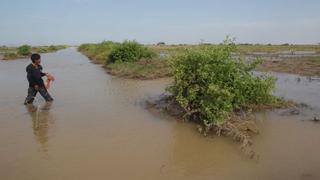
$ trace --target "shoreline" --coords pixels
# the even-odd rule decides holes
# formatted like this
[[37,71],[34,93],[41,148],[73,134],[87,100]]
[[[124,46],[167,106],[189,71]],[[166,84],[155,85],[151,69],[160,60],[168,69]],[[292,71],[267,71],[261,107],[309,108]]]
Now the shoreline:
[[23,55],[18,52],[19,47],[4,47],[0,48],[0,61],[5,61],[16,60],[25,58],[29,58],[30,55],[29,54],[34,53],[53,53],[63,49],[69,48],[68,47],[67,45],[53,45],[51,46],[37,46],[31,47],[30,45],[29,53],[28,55]]

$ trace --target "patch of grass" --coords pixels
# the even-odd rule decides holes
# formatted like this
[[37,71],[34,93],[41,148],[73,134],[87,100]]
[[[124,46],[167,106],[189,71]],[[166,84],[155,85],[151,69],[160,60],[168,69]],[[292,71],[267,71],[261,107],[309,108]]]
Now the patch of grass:
[[170,76],[170,70],[168,66],[166,61],[160,60],[156,60],[152,59],[152,60],[143,59],[136,62],[122,62],[107,64],[106,67],[108,70],[110,74],[115,75],[121,77],[137,79],[154,79],[159,78],[166,77]]
[[96,44],[83,44],[79,46],[78,50],[88,57],[89,58],[96,63],[103,64],[105,64],[107,61],[111,52],[111,51],[118,43],[110,41],[103,41],[103,42]]

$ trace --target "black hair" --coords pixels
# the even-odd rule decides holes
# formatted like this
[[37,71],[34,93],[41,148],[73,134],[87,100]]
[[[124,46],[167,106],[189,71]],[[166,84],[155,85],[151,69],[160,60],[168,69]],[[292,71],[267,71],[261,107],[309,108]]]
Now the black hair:
[[40,59],[42,57],[37,53],[35,53],[31,55],[31,60],[34,64],[35,61]]

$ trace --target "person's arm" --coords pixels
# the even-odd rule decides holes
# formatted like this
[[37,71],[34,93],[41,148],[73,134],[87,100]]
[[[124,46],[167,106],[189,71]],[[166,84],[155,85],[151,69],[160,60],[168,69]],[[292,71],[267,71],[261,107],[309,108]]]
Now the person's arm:
[[46,76],[47,76],[47,73],[40,72],[41,77]]
[[48,73],[43,73],[42,70],[43,69],[41,65],[39,65],[40,71],[40,73],[41,77],[46,76],[47,76]]

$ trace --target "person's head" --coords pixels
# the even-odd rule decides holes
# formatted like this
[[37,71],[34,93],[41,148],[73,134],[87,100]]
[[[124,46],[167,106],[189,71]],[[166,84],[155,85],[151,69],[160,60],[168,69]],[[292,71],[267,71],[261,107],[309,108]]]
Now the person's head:
[[31,60],[34,64],[39,65],[40,65],[41,61],[41,56],[37,53],[35,53],[31,55]]

